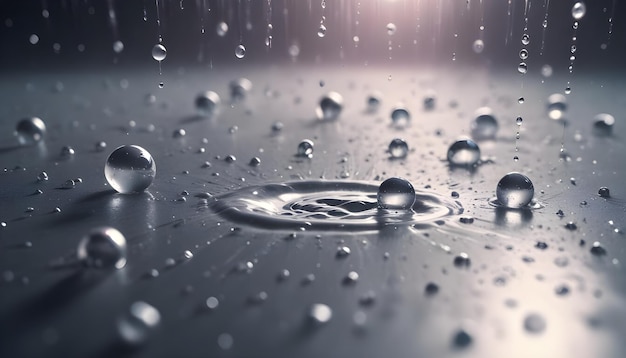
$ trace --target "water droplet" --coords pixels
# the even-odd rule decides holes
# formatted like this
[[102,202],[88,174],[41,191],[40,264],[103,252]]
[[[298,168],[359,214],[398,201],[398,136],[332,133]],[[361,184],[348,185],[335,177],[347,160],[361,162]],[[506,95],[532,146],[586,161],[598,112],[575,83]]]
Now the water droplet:
[[125,266],[126,262],[126,256],[127,246],[125,237],[116,229],[109,227],[93,229],[87,236],[83,237],[78,246],[77,253],[77,258],[88,266],[102,268],[109,268],[114,267],[119,269]]
[[410,210],[416,198],[415,191],[411,183],[405,179],[393,177],[386,180],[380,185],[377,196],[378,206],[379,209],[395,210]]
[[313,141],[308,139],[303,139],[299,144],[297,148],[297,154],[298,156],[311,158],[313,156],[314,148],[314,143]]
[[325,25],[324,24],[320,24],[319,28],[317,32],[317,36],[321,38],[325,37],[327,29]]
[[513,172],[507,174],[498,182],[497,187],[496,194],[498,202],[505,207],[510,208],[521,208],[527,206],[533,198],[534,194],[534,186],[530,179],[526,176],[520,173]]
[[535,313],[531,313],[526,316],[524,320],[524,327],[527,332],[534,334],[540,334],[545,330],[546,326],[546,322],[544,318],[540,315]]
[[18,138],[21,145],[33,145],[42,140],[46,133],[46,127],[44,122],[40,118],[36,117],[31,117],[29,118],[25,118],[21,120],[17,123],[16,128],[15,134]]
[[298,57],[300,53],[300,47],[296,44],[292,44],[288,49],[288,54],[294,59]]
[[229,29],[229,27],[227,23],[223,22],[219,22],[216,27],[216,32],[220,37],[224,37],[227,33]]
[[98,141],[95,145],[95,150],[99,152],[105,150],[107,146],[107,143],[103,141]]
[[157,44],[153,47],[152,52],[152,57],[157,61],[162,61],[166,58],[167,54],[167,51],[165,47],[161,44]]
[[564,296],[568,295],[570,291],[569,286],[565,284],[562,284],[555,287],[555,293],[559,296]]
[[64,146],[61,148],[60,155],[63,158],[69,158],[74,156],[75,154],[75,150],[70,146]]
[[584,3],[582,2],[578,2],[573,5],[572,10],[572,16],[575,20],[579,20],[583,18],[585,16],[586,12],[586,7]]
[[547,78],[552,76],[553,72],[552,66],[545,64],[547,65],[542,66],[541,72],[542,76]]
[[212,116],[216,111],[221,102],[220,98],[218,94],[212,91],[208,91],[201,93],[196,97],[195,101],[195,105],[197,110],[199,114],[206,116]]
[[464,348],[468,346],[472,343],[472,339],[471,335],[464,330],[463,329],[459,329],[454,335],[453,340],[453,346],[457,348]]
[[164,82],[159,82],[158,87],[160,88],[164,88]]
[[397,127],[403,127],[408,126],[409,123],[411,118],[409,111],[406,108],[402,107],[396,107],[392,112],[391,114],[392,124]]
[[598,136],[609,136],[612,134],[614,123],[615,125],[615,119],[613,115],[602,113],[595,116],[593,120],[593,133]]
[[230,82],[230,88],[231,98],[236,101],[243,100],[246,96],[252,89],[252,82],[246,78],[240,78]]
[[258,157],[254,157],[250,160],[249,164],[250,166],[254,166],[255,167],[260,165],[261,163],[261,159]]
[[522,35],[521,42],[524,45],[528,45],[530,42],[530,36],[526,33]]
[[566,97],[562,94],[558,93],[554,93],[548,97],[547,102],[547,107],[548,117],[553,120],[559,120],[563,118],[564,113],[567,109],[567,101]]
[[37,180],[40,181],[48,181],[49,179],[49,178],[48,174],[44,171],[41,172],[41,173],[37,175]]
[[308,316],[311,321],[316,324],[323,324],[329,322],[332,317],[332,309],[325,304],[317,303],[311,306],[308,313]]
[[277,121],[272,124],[272,131],[276,132],[280,132],[284,127],[284,125],[281,121]]
[[472,137],[476,140],[483,140],[494,139],[498,130],[498,123],[495,117],[491,114],[491,109],[487,107],[484,107],[477,110],[477,116],[471,124],[471,129]]
[[379,93],[371,93],[367,98],[366,102],[367,106],[367,110],[369,113],[373,113],[377,112],[379,108],[382,101],[382,99],[381,101],[382,95]]
[[519,54],[519,58],[522,60],[526,60],[528,58],[529,54],[527,50],[525,49],[521,49],[523,50],[520,50]]
[[396,25],[393,23],[389,23],[386,25],[387,33],[390,36],[394,35],[397,29]]
[[142,301],[137,301],[132,304],[128,313],[127,313],[117,321],[117,325],[118,333],[125,343],[132,345],[137,345],[146,341],[151,333],[159,324],[161,317],[160,312],[154,307],[149,304]]
[[519,104],[523,104],[525,102],[525,98],[524,97],[520,97],[519,96],[518,101]]
[[235,52],[235,56],[239,59],[241,59],[245,57],[246,49],[244,45],[242,44],[240,44],[236,47]]
[[598,195],[603,198],[610,198],[610,192],[609,188],[605,187],[601,187],[598,191]]
[[423,105],[425,110],[432,110],[435,108],[436,100],[436,96],[434,92],[435,91],[429,90],[427,94],[424,97],[423,101]]
[[463,139],[455,142],[449,147],[447,154],[447,159],[451,165],[458,166],[473,166],[479,161],[480,157],[480,150],[477,144],[473,141],[469,139]]
[[603,256],[606,255],[607,251],[606,250],[601,244],[600,242],[596,241],[592,244],[590,251],[593,255],[599,256]]
[[186,136],[186,132],[185,129],[180,128],[175,130],[174,131],[172,135],[175,138],[180,138]]
[[337,248],[336,256],[339,258],[343,258],[349,256],[351,252],[351,250],[349,247],[345,246],[341,246]]
[[355,284],[358,280],[359,279],[359,275],[358,273],[354,271],[351,271],[344,277],[343,282],[346,285],[351,285]]
[[156,165],[150,153],[140,146],[132,145],[125,145],[117,148],[108,157],[105,167],[105,175],[108,182],[115,190],[121,193],[131,193],[142,192],[151,185],[156,173]]
[[464,267],[469,267],[471,264],[471,260],[468,254],[463,252],[461,253],[460,253],[456,256],[455,257],[453,261],[454,266],[461,268]]
[[212,310],[217,308],[219,304],[219,300],[215,297],[211,296],[206,299],[205,304],[208,309]]
[[482,53],[484,50],[484,44],[483,40],[479,39],[478,39],[474,41],[472,47],[473,51],[478,54]]
[[120,53],[124,50],[124,46],[123,42],[118,40],[113,43],[113,49],[115,53]]
[[431,296],[437,294],[439,291],[439,286],[436,284],[432,282],[429,282],[425,287],[424,291],[426,295]]
[[566,95],[567,94],[570,94],[571,92],[571,87],[569,86],[567,86],[564,91]]
[[339,93],[335,92],[330,92],[322,97],[316,110],[316,115],[319,120],[328,121],[334,120],[338,118],[343,108],[343,97]]
[[528,69],[527,64],[524,62],[520,62],[518,66],[518,72],[522,74],[523,74],[527,73]]
[[409,148],[408,149],[408,144],[403,140],[398,138],[394,138],[390,143],[388,148],[388,152],[389,152],[392,158],[403,158],[407,156]]
[[523,118],[521,117],[517,117],[516,120],[516,124],[519,126],[521,126],[523,122]]
[[63,189],[73,189],[75,187],[76,183],[74,180],[68,179],[70,180],[65,181],[63,185],[62,186]]

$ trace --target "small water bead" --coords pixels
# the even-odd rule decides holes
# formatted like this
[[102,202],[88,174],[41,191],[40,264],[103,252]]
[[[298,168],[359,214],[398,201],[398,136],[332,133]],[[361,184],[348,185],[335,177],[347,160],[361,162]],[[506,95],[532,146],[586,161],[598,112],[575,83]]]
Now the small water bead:
[[513,172],[505,175],[497,184],[496,196],[499,203],[505,207],[510,208],[519,208],[526,207],[532,200],[534,196],[534,186],[530,179],[521,173]]
[[120,53],[124,50],[124,46],[123,42],[118,40],[113,43],[113,49],[115,53]]
[[196,109],[198,113],[205,116],[209,116],[213,115],[216,111],[221,102],[219,95],[215,92],[211,91],[208,91],[201,93],[196,97],[195,102]]
[[423,101],[423,105],[425,110],[432,110],[435,108],[436,100],[436,95],[434,91],[430,89],[424,97]]
[[83,237],[78,246],[77,253],[77,258],[86,265],[91,267],[106,268],[113,268],[120,269],[124,267],[126,263],[126,258],[127,246],[125,237],[117,229],[109,227],[93,229],[87,236]]
[[494,139],[498,130],[498,123],[496,119],[491,112],[491,109],[487,107],[482,107],[484,108],[479,108],[476,112],[476,117],[471,124],[471,129],[472,137],[477,140],[483,140]]
[[522,60],[526,60],[528,58],[529,54],[527,50],[525,49],[521,49],[523,50],[520,50],[519,54],[519,58]]
[[64,146],[61,148],[60,155],[63,158],[69,158],[74,156],[75,154],[75,150],[70,146]]
[[317,32],[317,36],[321,38],[325,37],[327,29],[325,25],[324,24],[320,24],[319,28]]
[[105,150],[107,146],[107,143],[103,141],[98,141],[95,145],[95,150],[99,152]]
[[180,138],[186,136],[186,132],[185,129],[180,128],[175,130],[172,135],[175,138]]
[[131,345],[138,345],[144,343],[148,338],[153,330],[159,325],[161,318],[160,312],[156,308],[145,302],[141,301],[137,301],[132,304],[129,311],[124,315],[118,319],[117,325],[118,333],[125,343]]
[[609,136],[612,134],[614,123],[615,125],[615,119],[613,115],[602,113],[595,116],[593,120],[593,133],[597,136]]
[[396,138],[390,142],[388,149],[388,151],[392,158],[403,158],[407,156],[409,148],[407,142],[402,139]]
[[479,54],[483,52],[485,46],[483,40],[479,39],[478,39],[473,42],[472,48],[475,53]]
[[261,159],[258,157],[254,157],[250,160],[249,165],[255,167],[260,165],[261,163]]
[[610,192],[609,188],[605,187],[601,187],[598,191],[598,195],[603,198],[610,198]]
[[343,97],[339,93],[335,92],[330,92],[322,97],[316,110],[316,115],[319,120],[328,121],[334,120],[338,118],[343,108]]
[[545,330],[546,326],[546,322],[544,318],[540,315],[535,313],[531,313],[526,316],[523,323],[525,330],[530,333],[535,334],[540,334]]
[[471,260],[468,254],[463,252],[461,253],[460,253],[456,256],[455,257],[453,261],[454,266],[461,268],[465,267],[469,267],[471,264]]
[[216,32],[218,36],[223,37],[226,35],[229,29],[229,28],[228,24],[222,21],[223,22],[219,22],[216,27]]
[[152,157],[148,151],[141,147],[136,145],[123,145],[114,150],[108,157],[105,167],[105,175],[107,180],[111,187],[120,193],[133,193],[142,192],[151,185],[156,173],[156,165]]
[[463,139],[455,142],[449,147],[447,154],[447,159],[451,165],[458,166],[473,166],[477,164],[480,159],[480,151],[479,147],[473,140],[467,139]]
[[373,113],[377,112],[379,108],[382,101],[382,99],[381,101],[382,96],[380,93],[377,92],[370,94],[367,98],[366,102],[367,106],[367,110],[369,113]]
[[246,49],[244,45],[243,44],[239,44],[235,49],[235,56],[239,59],[241,59],[245,57]]
[[393,177],[395,178],[390,178],[382,182],[379,188],[377,196],[378,207],[379,209],[394,210],[410,210],[415,202],[416,197],[414,188],[410,182],[404,179]]
[[516,124],[519,126],[521,126],[523,122],[523,118],[521,117],[517,117],[516,120]]
[[157,44],[153,47],[152,52],[152,57],[157,61],[162,61],[166,58],[167,54],[167,51],[165,47],[161,44]]
[[33,145],[37,143],[43,139],[46,133],[46,127],[44,121],[37,117],[31,117],[29,118],[25,118],[21,120],[17,123],[16,128],[15,134],[18,138],[21,145]]
[[298,57],[300,53],[300,47],[296,44],[292,44],[288,49],[288,53],[292,59],[294,59]]
[[408,125],[411,119],[410,113],[409,112],[406,108],[402,107],[395,107],[397,108],[393,109],[391,114],[392,124],[397,127],[404,127]]
[[564,113],[567,109],[567,101],[566,97],[562,94],[558,93],[554,93],[548,97],[547,102],[547,110],[549,118],[553,120],[559,120],[563,118]]
[[607,253],[606,249],[602,246],[600,242],[596,241],[595,241],[590,249],[590,251],[593,255],[598,256],[603,256],[607,254]]
[[572,17],[576,20],[580,20],[581,19],[585,16],[586,12],[586,5],[582,2],[578,2],[573,5],[571,13],[572,13]]
[[49,179],[49,178],[48,174],[44,171],[41,172],[41,173],[37,175],[37,180],[40,181],[48,181]]
[[463,329],[459,329],[454,335],[453,340],[453,345],[458,348],[465,348],[469,346],[472,342],[473,340],[470,334],[464,330]]
[[311,306],[308,313],[308,316],[311,321],[316,324],[323,324],[329,322],[332,317],[332,310],[327,304],[316,303]]
[[299,144],[297,148],[297,154],[298,156],[311,158],[313,156],[314,148],[314,143],[312,140],[308,139],[303,139]]
[[277,121],[272,124],[272,128],[271,126],[273,132],[280,132],[284,128],[284,124],[280,121]]
[[525,102],[525,98],[524,97],[520,97],[519,96],[518,101],[519,104],[523,104]]
[[526,74],[528,70],[527,64],[524,62],[520,62],[518,66],[518,72],[522,74]]
[[230,82],[230,88],[231,98],[236,101],[243,100],[252,89],[252,82],[246,78],[239,78]]
[[521,39],[521,43],[526,46],[527,45],[530,43],[530,36],[527,34],[523,34]]
[[397,29],[396,25],[393,23],[388,23],[386,26],[387,34],[390,36],[394,35]]

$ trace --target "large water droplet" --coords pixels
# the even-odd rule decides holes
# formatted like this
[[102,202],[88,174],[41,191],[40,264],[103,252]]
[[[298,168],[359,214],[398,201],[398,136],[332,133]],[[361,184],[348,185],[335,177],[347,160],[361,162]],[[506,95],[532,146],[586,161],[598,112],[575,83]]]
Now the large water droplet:
[[321,23],[317,33],[317,36],[321,38],[325,37],[327,29],[325,25]]
[[132,304],[129,311],[123,316],[118,319],[117,325],[118,333],[124,342],[131,345],[137,345],[146,341],[150,334],[159,324],[161,316],[158,310],[149,304],[142,301],[137,301]]
[[18,138],[21,145],[32,145],[42,140],[45,135],[46,131],[46,127],[44,121],[37,117],[31,117],[29,118],[25,118],[21,120],[17,123],[15,134]]
[[528,69],[527,64],[524,62],[520,62],[518,66],[518,72],[522,74],[523,74],[527,73]]
[[313,156],[314,148],[314,143],[313,141],[308,139],[303,139],[299,144],[297,150],[297,154],[298,156],[311,158]]
[[527,33],[523,34],[521,39],[521,43],[526,46],[527,45],[530,43],[530,37]]
[[339,93],[335,92],[330,92],[322,97],[316,110],[316,114],[318,119],[327,121],[328,120],[334,120],[338,118],[343,108],[343,97]]
[[593,121],[593,133],[598,136],[609,136],[612,134],[613,128],[615,121],[615,119],[611,114],[602,113],[595,116]]
[[381,183],[377,196],[378,206],[379,209],[397,210],[410,210],[416,198],[415,191],[411,183],[405,179],[393,177],[395,178],[390,178]]
[[572,16],[575,20],[579,20],[583,18],[585,16],[586,12],[586,7],[584,3],[582,2],[578,2],[573,5],[572,10]]
[[246,49],[244,45],[242,44],[240,44],[236,47],[235,52],[235,56],[239,59],[241,59],[245,57]]
[[395,34],[397,28],[395,24],[393,23],[389,23],[386,25],[387,33],[390,37],[391,36]]
[[403,158],[407,156],[408,152],[408,146],[407,142],[402,139],[396,138],[390,142],[388,149],[388,151],[392,158]]
[[327,323],[332,317],[332,310],[327,304],[316,303],[311,306],[309,310],[308,315],[309,319],[314,323],[319,324]]
[[534,186],[530,179],[521,173],[513,172],[505,175],[497,184],[496,196],[498,201],[502,206],[510,208],[521,208],[529,205],[534,196]]
[[115,228],[108,227],[104,227],[93,230],[79,242],[77,253],[77,258],[87,266],[102,268],[110,268],[114,267],[119,269],[125,266],[126,262],[126,258],[127,246],[125,237]]
[[195,100],[195,105],[197,110],[201,115],[208,116],[212,116],[216,111],[218,107],[221,102],[220,98],[218,94],[212,91],[207,91],[198,95]]
[[479,108],[476,112],[476,117],[471,124],[471,131],[472,137],[476,140],[483,140],[494,139],[498,130],[498,123],[496,119],[493,115],[491,109],[488,107]]
[[409,112],[406,108],[402,107],[397,107],[393,109],[391,114],[392,124],[397,127],[404,127],[408,125],[410,121],[411,117]]
[[153,47],[152,52],[152,57],[157,61],[162,61],[166,58],[167,54],[167,51],[165,47],[161,44],[157,44]]
[[548,97],[547,102],[547,110],[549,118],[553,120],[559,120],[563,118],[564,113],[567,109],[567,101],[566,97],[562,94],[558,93],[554,93]]
[[473,141],[469,139],[463,139],[455,142],[449,147],[447,154],[447,158],[451,165],[458,166],[473,166],[479,161],[480,157],[480,150],[477,144]]
[[136,145],[125,145],[119,147],[112,152],[108,158],[105,167],[105,175],[108,182],[115,190],[121,193],[132,193],[141,192],[151,185],[156,173],[156,166],[152,157],[148,151],[141,147]]

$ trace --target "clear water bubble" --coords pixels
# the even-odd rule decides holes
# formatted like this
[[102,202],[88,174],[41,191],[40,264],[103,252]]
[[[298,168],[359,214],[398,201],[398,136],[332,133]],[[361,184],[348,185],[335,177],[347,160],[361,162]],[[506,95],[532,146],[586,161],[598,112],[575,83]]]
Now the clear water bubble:
[[335,92],[330,92],[322,97],[316,110],[316,115],[319,120],[328,121],[334,120],[338,118],[343,108],[343,97],[339,93]]
[[154,60],[159,61],[159,62],[164,60],[165,59],[167,55],[167,51],[165,47],[161,44],[157,44],[153,47],[152,52],[152,56]]
[[615,122],[615,118],[611,115],[606,113],[602,113],[595,116],[593,120],[593,133],[598,136],[611,136]]
[[576,20],[580,20],[581,19],[585,16],[586,12],[586,5],[582,2],[578,2],[573,5],[571,13],[572,13],[572,17]]
[[493,116],[491,108],[487,107],[481,107],[476,112],[476,118],[472,122],[470,128],[472,137],[476,140],[485,140],[494,139],[497,133],[498,129],[498,123],[495,117]]
[[396,25],[393,23],[388,23],[386,26],[387,34],[390,36],[394,35],[397,29]]
[[31,117],[22,119],[17,123],[15,133],[21,145],[33,145],[37,143],[43,139],[46,133],[46,127],[44,121],[37,117]]
[[409,123],[411,118],[410,113],[405,107],[401,106],[400,106],[393,109],[391,114],[392,124],[397,127],[403,127],[408,126]]
[[61,148],[60,155],[63,158],[69,158],[74,156],[75,155],[75,151],[73,147],[69,146],[64,146]]
[[195,101],[195,107],[199,114],[206,116],[210,116],[216,113],[217,109],[221,102],[219,95],[215,92],[211,91],[201,92],[196,98]]
[[497,184],[496,196],[499,204],[508,208],[522,208],[528,206],[531,202],[534,196],[534,187],[532,181],[526,176],[520,173],[512,172],[505,175]]
[[109,227],[104,227],[95,229],[88,233],[79,243],[77,251],[77,258],[87,266],[101,268],[114,268],[119,269],[123,268],[126,264],[127,243],[125,237],[117,229]]
[[374,92],[367,97],[366,102],[367,106],[367,110],[369,113],[373,113],[377,112],[380,107],[380,105],[382,101],[382,94],[378,92]]
[[124,50],[124,46],[123,42],[118,40],[113,43],[113,49],[115,53],[120,53]]
[[524,33],[522,36],[521,41],[522,44],[526,46],[527,45],[530,43],[530,36],[528,34]]
[[152,157],[148,151],[141,147],[136,145],[123,145],[114,150],[109,156],[105,165],[105,175],[107,180],[111,187],[120,193],[135,193],[142,192],[151,185],[156,173],[156,165]]
[[398,138],[394,138],[390,143],[388,147],[388,151],[392,158],[403,158],[407,156],[409,148],[407,142],[402,139]]
[[243,100],[252,89],[252,83],[249,79],[245,78],[239,78],[230,82],[230,88],[231,98],[236,101]]
[[559,93],[554,93],[548,97],[547,102],[547,107],[548,117],[553,120],[560,120],[563,118],[564,114],[567,109],[567,99],[563,94]]
[[529,56],[528,50],[524,49],[521,49],[519,53],[519,58],[522,60],[526,60]]
[[311,158],[313,156],[314,148],[314,143],[312,140],[308,139],[303,139],[299,144],[297,148],[297,154],[298,156]]
[[222,21],[223,22],[219,22],[216,27],[216,32],[218,36],[223,37],[228,33],[229,27],[227,23]]
[[610,198],[610,191],[608,187],[600,187],[598,191],[598,195],[603,198]]
[[332,317],[333,313],[331,308],[327,304],[316,303],[311,306],[308,313],[308,316],[311,321],[316,324],[323,324],[329,322]]
[[533,334],[538,334],[542,333],[545,329],[547,325],[545,319],[540,315],[535,313],[531,313],[526,316],[523,324],[526,331]]
[[244,45],[243,44],[239,44],[235,49],[235,56],[239,59],[240,59],[244,58],[246,53],[246,49]]
[[325,25],[324,24],[320,24],[320,25],[317,32],[317,36],[321,38],[325,37],[327,29]]
[[404,179],[393,177],[395,178],[390,178],[382,182],[379,188],[377,196],[377,205],[379,209],[396,210],[410,210],[416,198],[416,196],[414,188],[410,182]]
[[485,44],[484,46],[484,41],[480,39],[478,39],[474,41],[472,47],[473,51],[478,54],[482,53],[484,50]]
[[527,73],[528,69],[528,67],[526,63],[524,62],[520,62],[518,66],[518,72],[522,74],[523,74]]
[[521,126],[523,122],[523,118],[521,117],[517,117],[516,120],[516,124],[517,126]]
[[159,324],[161,319],[160,313],[154,306],[142,301],[137,301],[132,304],[128,312],[118,319],[117,324],[118,334],[125,343],[131,345],[138,345],[144,343],[149,337],[152,331],[154,331]]
[[447,159],[451,165],[458,166],[473,166],[477,164],[480,159],[480,151],[479,147],[473,140],[469,139],[461,139],[453,143],[449,148],[447,154]]

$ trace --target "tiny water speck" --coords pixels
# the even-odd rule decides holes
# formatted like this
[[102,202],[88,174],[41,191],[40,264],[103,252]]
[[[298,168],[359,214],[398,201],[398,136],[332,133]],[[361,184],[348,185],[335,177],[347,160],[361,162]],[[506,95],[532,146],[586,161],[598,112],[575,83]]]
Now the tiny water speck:
[[603,137],[611,136],[613,131],[613,127],[615,123],[615,118],[611,115],[606,113],[602,113],[595,116],[593,120],[593,132],[596,136]]
[[125,237],[117,229],[109,227],[95,228],[80,240],[77,250],[77,258],[84,264],[89,267],[106,268],[113,268],[122,269],[126,264],[126,258],[127,246]]
[[389,23],[386,25],[387,33],[390,36],[394,35],[397,29],[396,25],[393,23]]
[[522,208],[528,206],[531,202],[534,196],[534,187],[532,181],[526,176],[520,173],[514,172],[507,174],[497,183],[496,196],[499,204],[508,208]]
[[229,28],[228,24],[222,21],[223,22],[219,22],[216,27],[216,32],[220,37],[224,37],[227,33],[229,29]]
[[109,156],[105,165],[105,176],[109,184],[114,189],[120,193],[135,193],[142,192],[151,185],[156,173],[156,165],[152,157],[148,151],[141,147],[136,145],[123,145],[114,150]]
[[394,177],[386,180],[380,185],[377,196],[378,207],[379,209],[394,210],[410,210],[416,198],[414,187],[410,182],[404,179]]
[[327,29],[325,25],[324,24],[320,24],[320,25],[317,32],[317,36],[321,38],[325,37]]

